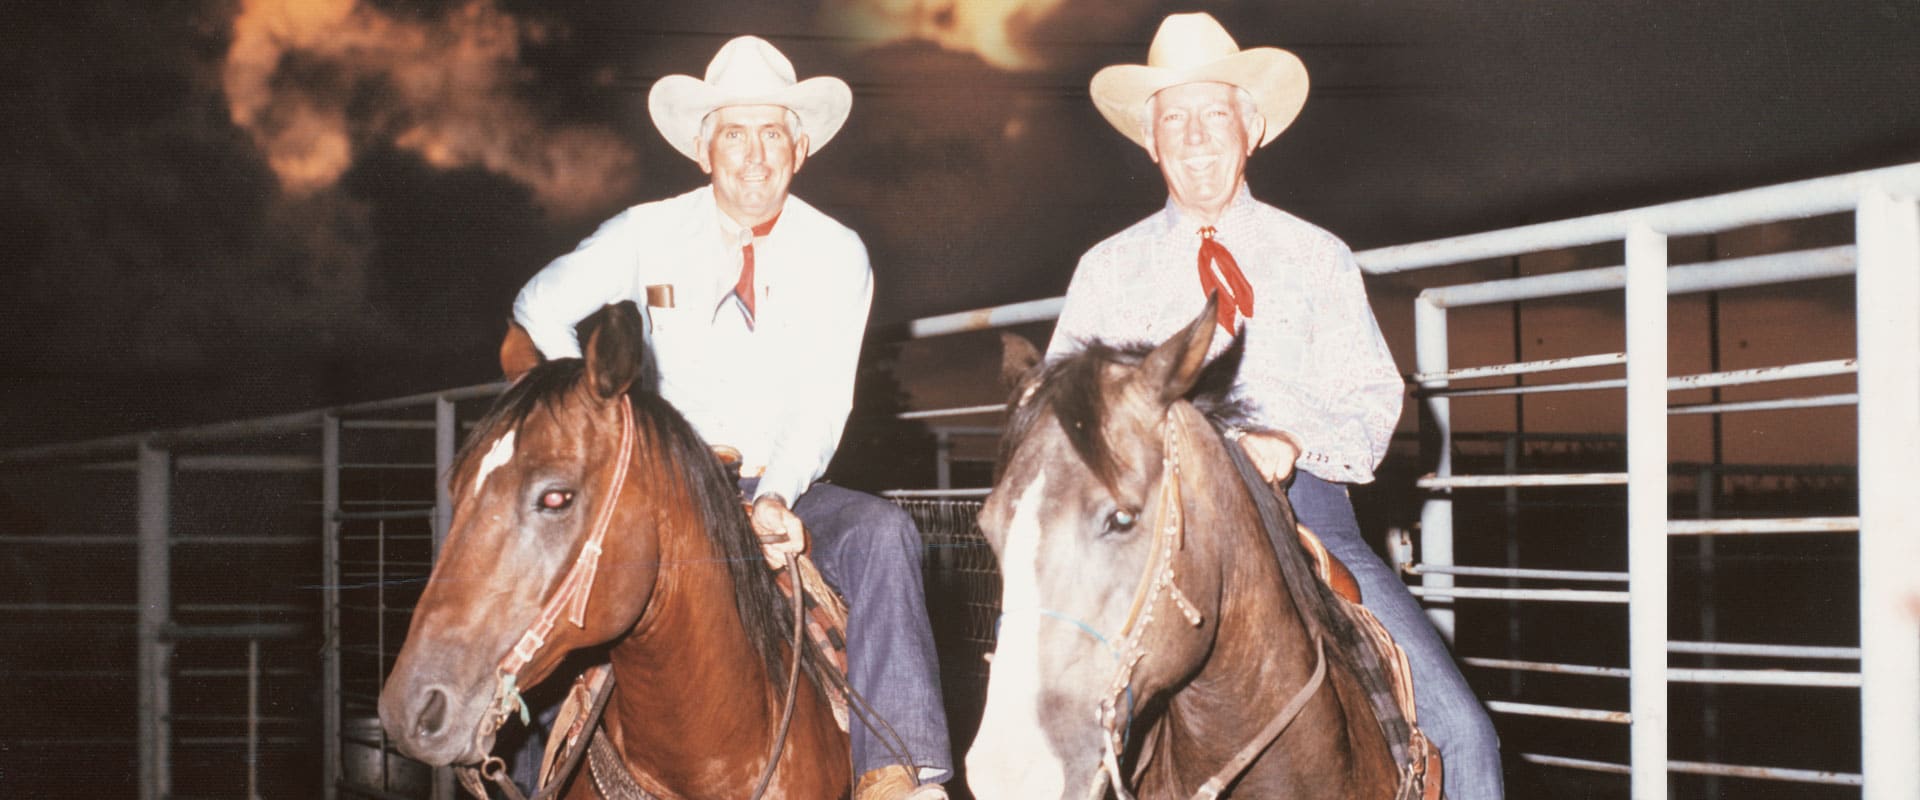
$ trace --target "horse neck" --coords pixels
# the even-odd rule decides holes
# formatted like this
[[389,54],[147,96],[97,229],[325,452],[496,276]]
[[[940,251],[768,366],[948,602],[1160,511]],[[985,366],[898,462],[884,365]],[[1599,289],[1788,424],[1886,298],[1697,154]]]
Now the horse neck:
[[[694,508],[690,498],[654,498],[651,523],[658,541],[660,566],[649,605],[632,632],[610,650],[617,688],[609,718],[638,721],[616,734],[633,769],[679,787],[700,776],[679,774],[693,765],[711,765],[731,753],[759,765],[779,715],[761,656],[753,646],[735,603],[734,587],[720,551],[710,543],[706,522]],[[663,474],[642,478],[659,487],[682,485],[679,478]]]
[[[1314,636],[1285,586],[1278,558],[1249,558],[1247,554],[1275,552],[1252,503],[1217,437],[1188,437],[1184,503],[1191,556],[1217,559],[1222,566],[1214,649],[1194,680],[1172,698],[1142,785],[1142,795],[1185,796],[1251,742],[1308,683],[1316,664]],[[1241,789],[1250,789],[1248,782],[1261,782],[1254,796],[1293,790],[1292,776],[1271,774],[1282,759],[1266,758],[1244,777]],[[1307,726],[1346,716],[1334,692],[1320,688],[1293,727]],[[1333,740],[1296,736],[1292,739],[1325,746]],[[1197,548],[1199,535],[1208,541]],[[1291,763],[1278,769],[1297,770]],[[1147,791],[1157,785],[1166,791]]]

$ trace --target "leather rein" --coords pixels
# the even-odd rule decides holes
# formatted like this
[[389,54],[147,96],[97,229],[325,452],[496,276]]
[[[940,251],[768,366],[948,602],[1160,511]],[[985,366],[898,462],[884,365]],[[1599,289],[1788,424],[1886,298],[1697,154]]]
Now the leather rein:
[[[1174,554],[1184,548],[1184,518],[1180,468],[1179,434],[1185,429],[1170,407],[1164,424],[1162,477],[1154,543],[1148,564],[1143,571],[1121,633],[1122,641],[1118,665],[1107,694],[1098,706],[1097,719],[1105,733],[1101,761],[1087,790],[1088,797],[1099,797],[1109,787],[1120,800],[1134,800],[1124,783],[1119,761],[1132,711],[1131,676],[1136,665],[1148,655],[1144,645],[1145,631],[1154,622],[1153,607],[1164,591],[1190,626],[1198,628],[1203,617],[1175,583]],[[1326,665],[1323,640],[1316,634],[1316,668],[1308,680],[1256,736],[1195,792],[1194,800],[1214,800],[1284,733],[1325,681]],[[1126,723],[1122,723],[1121,698],[1127,698]]]
[[[606,535],[623,490],[637,444],[631,399],[623,395],[618,406],[621,438],[605,501],[595,516],[592,529],[568,573],[542,607],[540,613],[511,650],[497,663],[495,690],[490,704],[491,714],[476,731],[476,742],[494,735],[517,710],[522,723],[530,724],[530,714],[517,685],[519,672],[541,651],[563,613],[572,626],[584,628],[586,607],[596,577]],[[796,598],[791,670],[779,731],[752,797],[757,800],[763,796],[775,770],[791,725],[799,679],[805,604]],[[503,759],[490,754],[478,765],[458,765],[454,768],[463,787],[482,800],[488,796],[482,780],[490,781],[512,800],[528,800],[511,779]],[[583,741],[548,785],[535,793],[534,800],[548,800],[556,795],[588,747]],[[596,726],[612,689],[611,681],[595,705],[587,725],[596,731],[588,737],[597,743],[606,741]],[[653,798],[630,779],[622,762],[619,785],[630,785],[639,793],[631,797]],[[794,554],[787,554],[787,568],[796,569]],[[595,784],[598,789],[601,782],[596,770]]]

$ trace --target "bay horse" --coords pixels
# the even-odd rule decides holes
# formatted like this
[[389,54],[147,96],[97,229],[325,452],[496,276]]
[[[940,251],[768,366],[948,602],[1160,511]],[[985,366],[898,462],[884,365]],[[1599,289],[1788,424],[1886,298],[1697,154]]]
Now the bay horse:
[[[1377,713],[1382,672],[1291,534],[1276,551],[1265,526],[1295,531],[1290,505],[1254,474],[1239,446],[1224,439],[1187,394],[1199,383],[1217,325],[1211,301],[1193,323],[1149,352],[1090,343],[1083,351],[1041,366],[1029,343],[1007,368],[1016,379],[996,482],[978,517],[1003,577],[1002,609],[981,727],[966,762],[976,798],[1153,798],[1393,798],[1403,781],[1391,738],[1407,724]],[[1231,408],[1220,392],[1195,399],[1225,415]]]
[[[584,324],[585,358],[543,362],[518,378],[474,429],[451,471],[452,522],[378,706],[386,732],[404,754],[432,765],[474,765],[496,782],[505,765],[490,753],[497,730],[509,715],[526,713],[518,691],[542,682],[573,650],[604,647],[614,682],[602,724],[627,773],[573,780],[566,797],[596,797],[601,783],[669,798],[737,798],[752,795],[759,778],[768,797],[838,798],[850,791],[848,742],[821,687],[835,680],[830,661],[807,639],[799,656],[808,678],[788,689],[795,665],[786,603],[766,565],[733,481],[687,421],[654,391],[641,317],[630,303],[608,307]],[[771,768],[768,763],[790,698],[790,722]]]

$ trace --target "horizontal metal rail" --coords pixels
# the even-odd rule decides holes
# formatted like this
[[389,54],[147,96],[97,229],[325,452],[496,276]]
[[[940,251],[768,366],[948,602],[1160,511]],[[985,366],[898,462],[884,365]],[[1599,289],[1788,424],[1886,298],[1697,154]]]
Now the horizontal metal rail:
[[1692,405],[1676,405],[1668,408],[1668,415],[1701,414],[1715,414],[1856,405],[1860,402],[1858,393],[1842,393],[1798,398],[1737,402],[1711,403]]
[[1006,404],[1002,403],[901,412],[895,415],[895,419],[908,420],[935,419],[948,417],[969,416],[984,414],[1001,413],[1006,410]]
[[982,498],[991,493],[991,488],[957,488],[953,489],[907,489],[885,490],[880,493],[883,497],[898,499],[934,498]]
[[1417,597],[1439,599],[1520,600],[1528,601],[1621,604],[1628,603],[1629,592],[1624,591],[1581,590],[1565,589],[1507,589],[1497,588],[1409,586],[1409,591]]
[[413,519],[432,518],[434,511],[432,507],[403,509],[384,511],[339,511],[332,514],[332,518],[339,521]]
[[[1669,377],[1668,386],[1670,392],[1856,374],[1858,370],[1855,359],[1837,359],[1766,367]],[[1557,359],[1481,366],[1413,375],[1412,381],[1423,383],[1611,366],[1624,364],[1624,352]],[[1424,395],[1457,397],[1493,394],[1514,394],[1530,392],[1625,388],[1624,378],[1561,384],[1544,384],[1522,387],[1447,388],[1421,390]]]
[[1620,724],[1628,724],[1632,721],[1628,712],[1608,710],[1490,700],[1485,703],[1490,711],[1504,714]]
[[1465,664],[1481,668],[1593,677],[1626,678],[1631,676],[1630,670],[1625,667],[1615,667],[1476,657],[1461,657],[1460,661]]
[[[1851,244],[1838,246],[1671,266],[1667,271],[1669,296],[1852,275],[1857,268],[1857,248]],[[1452,308],[1543,299],[1621,290],[1625,288],[1625,267],[1615,266],[1436,287],[1424,290],[1419,296],[1421,302],[1441,308]]]
[[1777,366],[1672,377],[1668,380],[1669,389],[1674,391],[1736,385],[1741,385],[1832,376],[1857,374],[1858,368],[1856,359],[1836,359]]
[[1627,231],[1639,225],[1672,237],[1709,233],[1791,218],[1850,212],[1856,208],[1863,193],[1873,187],[1909,195],[1920,191],[1920,165],[1904,165],[1788,183],[1702,198],[1450,238],[1363,251],[1354,255],[1365,273],[1383,274],[1473,262],[1525,253],[1576,247],[1624,239]]
[[1796,533],[1832,533],[1857,532],[1860,528],[1860,519],[1856,516],[1842,517],[1823,517],[1747,519],[1673,520],[1668,523],[1669,535],[1760,534]]
[[1627,483],[1627,473],[1621,472],[1600,473],[1533,474],[1521,475],[1462,475],[1438,476],[1431,473],[1416,480],[1416,487],[1427,489],[1457,489],[1482,488],[1592,486],[1623,485]]
[[1861,688],[1861,675],[1857,672],[1805,671],[1738,669],[1711,669],[1670,667],[1667,672],[1669,682],[1727,685],[1748,685],[1823,688]]
[[[1581,356],[1459,368],[1432,373],[1416,373],[1409,379],[1416,383],[1470,379],[1625,365],[1626,354],[1621,352]],[[1442,393],[1436,389],[1432,394]]]
[[[1813,770],[1717,764],[1713,763],[1669,760],[1668,767],[1669,772],[1713,775],[1764,780],[1862,787],[1864,782],[1861,774]],[[1548,766],[1623,775],[1630,774],[1631,768],[1625,764],[1521,752],[1520,757],[1527,762]]]
[[0,467],[53,460],[90,459],[105,455],[123,454],[143,446],[164,450],[186,445],[306,430],[317,430],[328,418],[419,407],[433,407],[439,400],[452,402],[495,396],[510,386],[508,381],[495,382],[375,401],[199,426],[122,435],[89,440],[0,451]]
[[1414,563],[1406,566],[1403,571],[1412,575],[1426,575],[1431,574],[1476,577],[1557,580],[1608,582],[1626,582],[1629,573],[1623,572],[1563,570],[1436,565]]
[[[1667,681],[1677,683],[1696,683],[1828,688],[1860,688],[1860,674],[1855,672],[1806,671],[1743,669],[1707,669],[1670,667],[1667,671]],[[1505,659],[1465,657],[1461,661],[1472,666],[1492,669],[1619,679],[1632,678],[1629,668]]]
[[928,338],[964,332],[986,330],[1031,322],[1042,322],[1056,319],[1064,305],[1064,297],[1055,297],[959,312],[914,320],[909,326],[909,337],[915,339]]
[[1858,647],[1809,646],[1748,643],[1671,641],[1668,645],[1669,653],[1801,659],[1826,659],[1857,660],[1862,656]]

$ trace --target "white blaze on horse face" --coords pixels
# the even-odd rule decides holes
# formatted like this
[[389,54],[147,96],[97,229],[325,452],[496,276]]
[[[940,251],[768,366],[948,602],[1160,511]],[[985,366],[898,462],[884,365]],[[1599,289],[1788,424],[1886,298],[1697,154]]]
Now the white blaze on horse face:
[[508,463],[514,455],[514,445],[515,431],[509,431],[494,443],[482,459],[474,482],[473,495],[477,498],[491,472]]
[[1045,475],[1039,476],[1020,496],[1006,532],[1001,561],[1003,592],[1001,616],[983,720],[968,759],[969,784],[978,798],[1060,798],[1065,793],[1065,777],[1059,755],[1052,752],[1038,713],[1043,699],[1040,636],[1041,613],[1038,567],[1042,529],[1041,514],[1046,506]]

